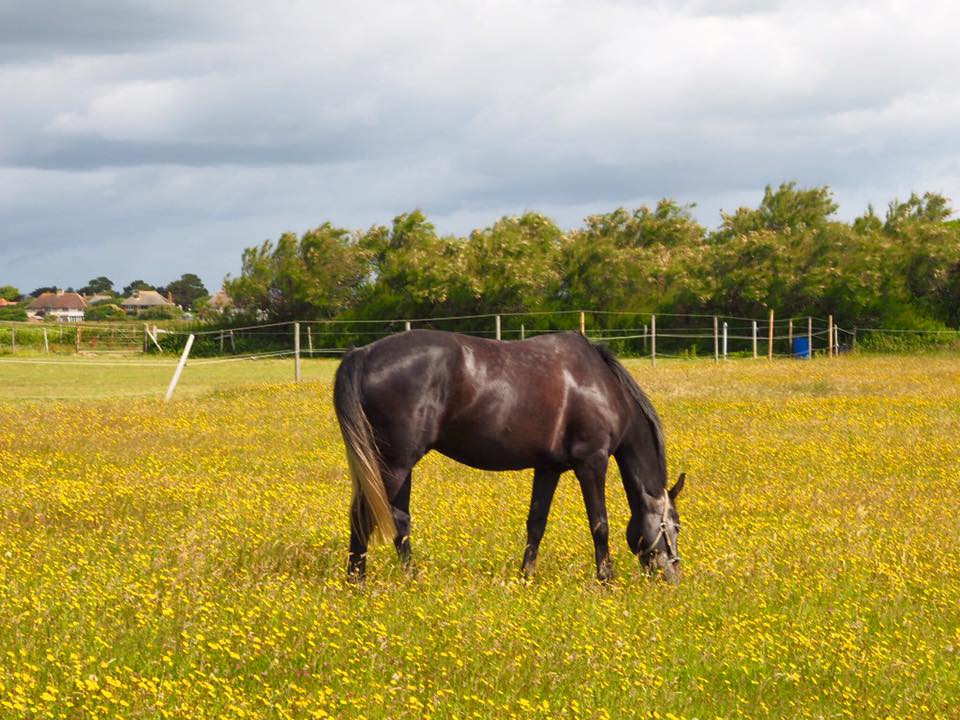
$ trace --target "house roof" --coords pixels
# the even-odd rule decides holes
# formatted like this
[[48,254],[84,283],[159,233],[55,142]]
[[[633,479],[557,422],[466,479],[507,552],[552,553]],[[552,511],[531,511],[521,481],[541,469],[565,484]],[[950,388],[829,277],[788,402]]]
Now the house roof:
[[165,299],[159,292],[153,290],[140,290],[133,293],[130,297],[123,300],[121,304],[124,307],[144,307],[167,306],[174,304]]
[[233,305],[233,300],[222,288],[210,298],[209,307],[215,309],[220,309],[220,310]]
[[73,292],[48,292],[40,295],[29,304],[28,310],[86,310],[87,304],[83,297],[77,293]]
[[9,301],[2,297],[0,297],[0,307],[2,307],[10,305],[14,305],[18,304],[17,302],[13,301]]

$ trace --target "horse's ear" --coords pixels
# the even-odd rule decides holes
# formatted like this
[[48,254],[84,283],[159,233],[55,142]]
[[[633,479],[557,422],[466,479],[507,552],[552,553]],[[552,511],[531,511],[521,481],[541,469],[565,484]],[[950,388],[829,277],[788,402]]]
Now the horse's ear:
[[685,480],[685,473],[681,473],[676,483],[668,492],[671,501],[675,501],[677,497],[683,488]]

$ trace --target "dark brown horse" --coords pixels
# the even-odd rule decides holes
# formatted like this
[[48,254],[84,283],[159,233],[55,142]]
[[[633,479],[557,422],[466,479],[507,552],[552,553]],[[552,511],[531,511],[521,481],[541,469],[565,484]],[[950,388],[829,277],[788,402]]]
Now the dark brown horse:
[[532,575],[552,499],[561,473],[572,468],[581,486],[594,545],[598,579],[611,578],[604,479],[611,454],[617,460],[632,515],[626,533],[629,548],[651,572],[662,570],[669,581],[679,579],[679,519],[674,502],[683,485],[683,475],[668,492],[665,449],[659,418],[646,395],[612,354],[575,333],[544,335],[518,342],[502,342],[437,331],[412,331],[390,336],[348,353],[336,373],[334,400],[353,480],[349,573],[354,580],[364,577],[368,540],[374,531],[393,541],[404,564],[410,560],[410,500],[412,467],[431,449],[463,463],[483,470],[535,469],[522,570]]

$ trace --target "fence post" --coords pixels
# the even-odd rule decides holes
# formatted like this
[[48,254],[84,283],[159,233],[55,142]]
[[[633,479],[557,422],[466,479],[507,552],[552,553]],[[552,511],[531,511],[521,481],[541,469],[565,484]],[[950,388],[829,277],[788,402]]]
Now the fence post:
[[581,310],[579,315],[580,329],[580,334],[585,337],[585,312]]
[[774,311],[771,307],[769,314],[769,322],[768,345],[768,360],[772,360],[773,354],[774,328]]
[[812,322],[812,318],[808,316],[808,359],[813,360],[813,341]]
[[313,350],[312,335],[311,326],[308,325],[307,328],[308,350],[309,354],[312,360],[313,354]]
[[408,320],[406,320],[405,323],[405,331],[410,331],[411,329],[411,322]]
[[78,322],[76,326],[75,341],[75,350],[78,355],[80,351],[81,341],[81,327]]
[[500,315],[495,315],[495,335],[497,341],[501,340],[501,319]]
[[722,356],[725,361],[728,357],[728,323],[724,320],[723,327],[722,350]]
[[521,340],[525,340],[525,326],[522,322],[521,324],[520,331]]
[[224,349],[224,332],[221,328],[219,335],[219,350],[221,354],[223,353]]
[[791,318],[788,322],[788,352],[792,358],[793,355],[793,319]]
[[229,331],[229,335],[231,343],[231,348],[233,353],[235,354],[236,352],[235,339],[234,332],[232,329]]
[[648,328],[647,324],[644,324],[643,329],[643,352],[646,353],[648,348]]
[[656,321],[655,316],[653,313],[651,316],[651,361],[654,368],[656,364]]
[[758,328],[757,321],[753,319],[752,324],[752,342],[753,358],[756,359],[758,358]]
[[840,348],[839,339],[839,326],[835,324],[834,329],[834,351],[836,356],[839,356],[839,346]]
[[715,363],[719,363],[719,350],[718,327],[718,318],[715,314],[713,317],[713,335],[714,347]]
[[857,334],[857,328],[855,325],[853,328],[851,344],[851,350],[854,351],[856,350]]
[[828,348],[827,357],[832,359],[833,353],[833,318],[832,314],[828,316],[828,325],[827,340]]
[[16,330],[15,326],[11,326],[11,352],[14,353],[16,352],[16,341],[15,330]]
[[44,327],[43,332],[45,351],[48,355],[50,351],[49,348],[49,343],[47,329],[48,328]]
[[190,334],[186,342],[185,347],[181,356],[177,367],[169,385],[165,398],[165,403],[171,400],[181,375],[194,340],[194,335]]
[[299,384],[301,377],[300,339],[300,322],[294,322],[294,342],[295,370],[295,382]]

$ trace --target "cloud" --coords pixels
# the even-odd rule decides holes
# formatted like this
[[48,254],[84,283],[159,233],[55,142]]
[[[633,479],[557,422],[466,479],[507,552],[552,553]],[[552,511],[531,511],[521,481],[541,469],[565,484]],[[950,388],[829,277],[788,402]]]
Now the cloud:
[[[0,270],[25,285],[84,283],[75,272],[144,277],[143,253],[117,252],[131,243],[151,244],[151,265],[165,280],[201,267],[211,286],[239,264],[240,249],[288,229],[301,230],[326,220],[360,228],[418,206],[431,213],[442,231],[464,233],[505,213],[545,209],[569,227],[585,213],[669,197],[698,202],[700,220],[713,226],[719,209],[757,202],[765,184],[789,180],[833,186],[847,218],[913,190],[935,190],[960,197],[960,146],[954,132],[960,110],[959,52],[951,31],[960,15],[951,3],[931,2],[919,8],[894,2],[758,2],[557,2],[97,3],[87,0],[66,6],[0,1],[0,97],[11,100],[0,117]],[[85,260],[60,261],[70,244],[83,243]]]

